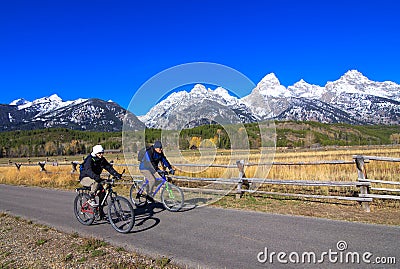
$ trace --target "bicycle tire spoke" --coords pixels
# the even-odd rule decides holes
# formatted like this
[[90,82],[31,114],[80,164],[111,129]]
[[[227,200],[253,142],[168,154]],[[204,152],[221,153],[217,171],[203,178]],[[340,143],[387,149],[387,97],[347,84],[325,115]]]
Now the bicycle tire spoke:
[[111,205],[109,209],[109,213],[110,223],[112,224],[113,228],[122,233],[126,233],[130,231],[134,224],[134,212],[132,207],[128,200],[122,197],[116,197]]
[[170,211],[177,211],[182,208],[184,202],[184,198],[183,193],[179,188],[180,187],[173,185],[175,184],[166,183],[166,184],[161,194],[162,202],[163,203],[165,208]]
[[90,198],[88,194],[84,193],[79,193],[76,197],[74,203],[74,213],[79,222],[85,225],[88,225],[92,224],[95,218],[95,214],[93,210],[87,203],[87,202]]

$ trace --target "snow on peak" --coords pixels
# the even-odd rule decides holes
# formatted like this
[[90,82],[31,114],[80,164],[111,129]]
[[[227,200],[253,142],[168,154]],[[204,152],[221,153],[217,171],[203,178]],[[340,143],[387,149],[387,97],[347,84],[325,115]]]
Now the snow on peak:
[[316,99],[321,98],[321,97],[324,92],[324,87],[307,83],[307,82],[302,79],[301,80],[297,82],[292,86],[288,86],[288,91],[290,91],[293,96],[298,97],[309,98]]
[[201,84],[196,84],[190,92],[190,94],[195,95],[205,95],[207,94],[207,90],[205,86]]
[[328,82],[325,87],[326,90],[337,95],[340,94],[354,94],[369,95],[398,100],[400,99],[398,95],[400,88],[398,84],[387,82],[380,82],[372,81],[356,70],[351,70],[347,72],[337,80],[332,82]]
[[144,115],[139,117],[140,120],[146,123],[147,127],[152,126],[161,118],[167,119],[171,113],[181,112],[191,107],[196,106],[201,106],[204,102],[208,101],[212,101],[219,104],[223,106],[229,106],[240,107],[240,102],[238,98],[231,96],[227,90],[221,87],[216,88],[215,90],[208,88],[201,84],[196,84],[189,92],[185,91],[174,92],[166,98],[154,106]]
[[49,97],[47,98],[51,101],[60,102],[64,101],[56,94],[54,94]]
[[47,97],[43,97],[35,100],[32,102],[33,104],[50,103],[52,102],[59,103],[63,102],[61,98],[56,94],[54,94],[52,95]]
[[19,111],[20,110],[25,109],[32,107],[36,107],[34,108],[43,112],[46,112],[52,109],[56,108],[62,103],[62,99],[56,94],[54,94],[48,97],[43,97],[35,100],[31,102],[27,102],[23,104],[18,106]]
[[270,73],[266,75],[261,81],[262,82],[267,82],[265,81],[274,82],[280,83],[278,79],[274,73]]
[[260,94],[264,96],[281,97],[290,97],[291,95],[289,91],[283,86],[280,83],[278,79],[275,75],[274,73],[271,73],[267,75],[257,84],[256,88],[259,92]]
[[369,81],[371,81],[360,72],[356,70],[350,70],[346,72],[339,80],[344,81],[361,83],[365,83]]
[[362,73],[357,70],[353,69],[354,70],[349,70],[342,76],[345,77],[364,77],[364,75]]
[[72,101],[63,101],[57,94],[53,94],[53,95],[47,97],[43,97],[35,100],[31,102],[25,100],[25,101],[18,103],[18,100],[12,102],[13,103],[15,102],[19,111],[25,109],[31,111],[35,111],[37,112],[36,117],[63,107],[65,107],[71,105],[75,105],[86,101],[88,99],[84,99],[80,98]]
[[27,103],[29,103],[29,101],[28,101],[23,98],[18,98],[20,99],[17,99],[13,101],[10,103],[9,104],[9,105],[18,106],[23,105]]
[[231,99],[232,97],[227,90],[221,87],[219,87],[215,89],[214,92],[215,94],[220,96],[226,99]]
[[297,82],[292,86],[295,87],[302,87],[307,86],[305,87],[312,85],[308,83],[303,79],[299,79],[301,80]]

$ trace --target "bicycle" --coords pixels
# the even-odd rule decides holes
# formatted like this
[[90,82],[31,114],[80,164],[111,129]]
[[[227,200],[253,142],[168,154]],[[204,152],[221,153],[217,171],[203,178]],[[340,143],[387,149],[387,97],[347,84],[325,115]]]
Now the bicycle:
[[[160,178],[156,178],[156,181],[162,180],[161,181],[156,188],[152,196],[154,197],[162,187],[161,194],[161,201],[164,207],[169,211],[175,212],[179,210],[183,207],[184,201],[184,195],[181,189],[177,186],[169,182],[167,177],[168,173],[167,171],[160,170],[156,172],[162,177]],[[132,202],[137,207],[142,207],[148,204],[148,198],[147,194],[149,193],[149,182],[146,178],[141,185],[137,182],[133,181],[133,183],[130,189],[130,198]]]
[[[134,225],[135,219],[134,210],[128,199],[118,195],[112,188],[115,182],[115,177],[103,181],[103,185],[105,194],[103,199],[100,203],[101,206],[108,206],[107,214],[108,220],[115,230],[121,233],[126,233],[130,232]],[[79,222],[84,225],[91,225],[96,220],[100,220],[99,206],[93,208],[89,203],[90,197],[89,193],[90,191],[90,187],[84,187],[76,188],[77,195],[74,200],[74,213]]]

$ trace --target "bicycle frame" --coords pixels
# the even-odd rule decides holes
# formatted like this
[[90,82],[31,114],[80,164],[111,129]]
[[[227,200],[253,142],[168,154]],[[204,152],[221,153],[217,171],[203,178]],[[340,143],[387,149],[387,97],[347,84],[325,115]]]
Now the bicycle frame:
[[[91,206],[87,207],[88,203],[88,201],[86,201],[82,206],[82,212],[86,213],[95,214],[97,213],[98,209],[98,207],[94,208]],[[102,205],[100,206],[104,206],[107,199],[112,193],[113,193],[117,194],[112,190],[111,186],[108,186],[101,191],[104,191],[106,193],[103,199],[100,204]],[[84,192],[88,190],[89,189],[84,188],[80,188],[80,192]],[[106,184],[108,184],[107,182]],[[97,195],[98,197],[98,194]]]
[[106,183],[105,185],[110,185],[108,186],[102,190],[106,191],[104,192],[106,193],[101,203],[101,206],[105,206],[104,205],[108,197],[110,196],[112,200],[112,195],[114,192],[116,196],[117,195],[112,189],[111,185],[108,184],[110,183]]
[[[157,185],[156,190],[153,192],[152,196],[154,197],[158,192],[164,185],[164,184],[168,184],[167,176],[163,175],[159,178],[156,178],[156,182],[157,180],[161,180],[161,182]],[[145,180],[141,187],[140,186],[139,193],[141,194],[143,193],[143,189],[144,191],[146,185],[149,185],[149,181],[146,177]]]
[[155,190],[150,192],[149,187],[150,182],[146,177],[141,183],[134,180],[133,184],[130,189],[130,198],[133,204],[137,207],[141,207],[147,205],[148,201],[154,202],[154,198],[160,191],[161,202],[167,210],[175,212],[183,207],[184,199],[184,195],[181,189],[177,186],[172,183],[169,183],[169,177],[167,177],[167,173],[164,171],[157,171],[160,176],[156,178],[156,186]]

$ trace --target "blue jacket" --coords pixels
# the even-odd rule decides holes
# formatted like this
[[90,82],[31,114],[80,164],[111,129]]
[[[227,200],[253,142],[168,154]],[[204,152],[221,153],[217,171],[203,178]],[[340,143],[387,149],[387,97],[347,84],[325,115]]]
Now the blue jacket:
[[164,167],[166,167],[171,170],[172,168],[171,164],[169,162],[165,156],[163,152],[159,153],[155,151],[153,146],[152,146],[147,149],[142,161],[140,162],[139,169],[142,170],[149,170],[153,172],[157,171],[160,168],[158,168],[160,161]]

